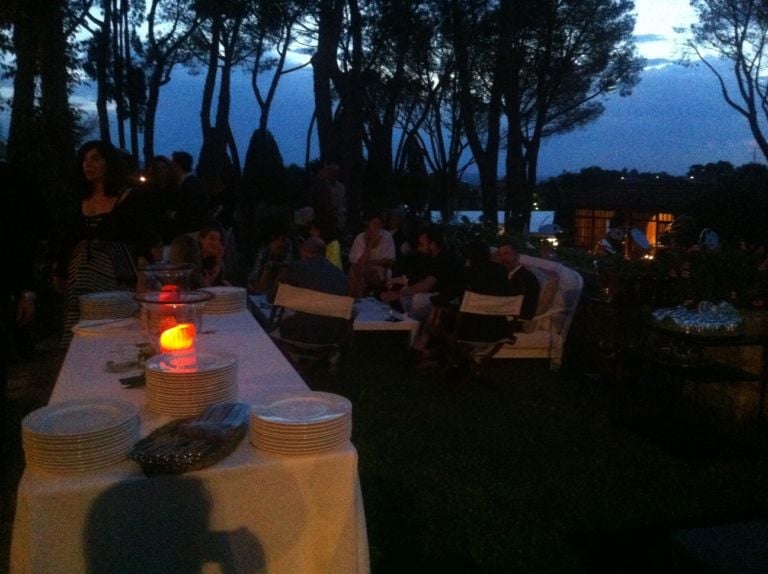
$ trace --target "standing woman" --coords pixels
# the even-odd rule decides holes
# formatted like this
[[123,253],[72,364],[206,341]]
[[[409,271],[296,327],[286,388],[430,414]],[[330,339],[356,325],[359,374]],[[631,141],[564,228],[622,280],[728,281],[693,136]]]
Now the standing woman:
[[63,246],[65,251],[59,259],[54,280],[58,288],[65,290],[63,344],[67,346],[71,338],[71,329],[79,320],[79,297],[84,294],[101,291],[132,289],[136,282],[136,257],[146,256],[157,233],[147,206],[140,196],[128,186],[123,163],[117,150],[110,143],[94,140],[84,144],[77,153],[77,170],[75,178],[75,191],[80,197],[80,212],[72,217],[68,239]]

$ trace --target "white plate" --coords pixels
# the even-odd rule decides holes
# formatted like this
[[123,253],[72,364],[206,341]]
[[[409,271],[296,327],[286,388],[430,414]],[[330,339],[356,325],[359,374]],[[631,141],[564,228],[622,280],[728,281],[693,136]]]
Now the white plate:
[[251,435],[252,442],[255,444],[269,446],[276,448],[297,449],[303,449],[318,448],[330,445],[334,445],[350,438],[349,433],[338,433],[337,435],[320,440],[284,441],[267,439],[263,437]]
[[28,414],[22,421],[22,430],[40,435],[64,436],[85,436],[96,433],[100,433],[121,425],[138,416],[138,408],[130,403],[114,399],[95,398],[67,401],[40,408]]
[[108,302],[123,302],[127,301],[132,303],[134,294],[128,291],[105,291],[101,292],[97,292],[84,294],[79,297],[79,300],[83,301],[84,300],[96,304]]
[[155,396],[164,396],[170,399],[180,399],[196,397],[204,397],[226,391],[236,391],[238,387],[234,382],[224,382],[214,386],[210,386],[203,388],[198,388],[192,385],[177,386],[171,389],[167,386],[159,385],[147,385],[147,393],[151,393]]
[[252,411],[254,416],[272,423],[290,425],[302,425],[327,422],[348,415],[351,411],[351,402],[344,397],[330,393],[318,392],[310,392],[290,396],[273,402],[264,406],[254,406]]
[[87,447],[91,445],[98,445],[123,436],[127,433],[132,433],[134,428],[138,429],[140,424],[138,416],[121,424],[99,432],[82,435],[71,435],[65,436],[45,435],[37,434],[26,429],[22,429],[22,439],[27,443],[39,446],[43,448],[71,448]]
[[138,322],[136,318],[131,317],[129,318],[124,318],[93,320],[85,320],[81,321],[72,327],[72,332],[81,336],[92,337],[107,336],[122,332],[138,331]]
[[236,397],[238,393],[237,388],[224,388],[212,393],[201,395],[196,394],[183,397],[179,396],[171,396],[150,391],[146,394],[149,402],[154,405],[161,404],[166,404],[170,406],[179,405],[196,405],[205,404],[209,402],[219,402],[223,399]]
[[169,353],[156,355],[147,360],[144,365],[146,369],[160,373],[196,373],[209,372],[232,367],[238,360],[237,356],[233,354],[220,352],[214,353],[196,353],[193,355],[177,355]]
[[262,420],[255,416],[251,418],[251,427],[259,433],[280,436],[294,435],[299,436],[316,436],[335,432],[339,429],[344,427],[351,426],[351,417],[347,416],[332,420],[326,423],[322,423],[306,425],[297,425],[273,424]]
[[285,435],[279,436],[266,434],[257,429],[252,429],[250,436],[255,440],[259,442],[274,444],[292,445],[296,446],[305,445],[322,444],[335,441],[342,436],[348,438],[351,436],[351,427],[337,429],[332,433],[317,436],[293,435]]
[[348,439],[344,437],[340,437],[337,441],[320,446],[299,446],[295,447],[279,446],[256,442],[251,439],[251,444],[257,448],[269,452],[283,454],[290,454],[294,455],[303,454],[309,454],[327,451],[335,448],[346,443]]
[[147,373],[147,383],[172,387],[182,388],[192,386],[206,386],[219,384],[225,381],[236,380],[237,376],[237,372],[236,365],[218,370],[204,373],[190,372],[157,372],[150,369]]
[[246,289],[241,287],[231,286],[212,286],[210,287],[201,288],[200,290],[209,292],[215,295],[235,295],[245,297],[246,293]]

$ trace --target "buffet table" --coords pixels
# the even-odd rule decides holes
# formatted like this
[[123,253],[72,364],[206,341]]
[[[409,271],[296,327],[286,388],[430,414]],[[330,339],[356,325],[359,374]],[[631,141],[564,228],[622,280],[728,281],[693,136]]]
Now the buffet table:
[[[11,551],[11,573],[78,572],[171,572],[368,573],[369,565],[365,519],[357,469],[357,452],[349,442],[328,452],[291,456],[273,454],[253,448],[246,437],[231,455],[214,465],[188,474],[146,477],[139,466],[130,460],[95,471],[73,474],[53,474],[27,468],[19,485]],[[238,354],[238,401],[250,404],[266,403],[287,393],[308,391],[306,385],[247,311],[234,314],[205,316],[197,350],[208,352],[223,351]],[[135,403],[141,412],[141,437],[172,419],[147,410],[144,387],[123,388],[118,379],[127,375],[110,373],[105,370],[106,361],[119,359],[144,339],[137,322],[99,333],[74,336],[49,403],[82,398],[111,397]]]

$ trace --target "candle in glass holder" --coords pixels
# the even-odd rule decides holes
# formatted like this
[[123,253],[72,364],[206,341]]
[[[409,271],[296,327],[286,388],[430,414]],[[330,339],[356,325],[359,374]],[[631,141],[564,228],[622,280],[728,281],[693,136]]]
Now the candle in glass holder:
[[172,353],[180,351],[190,352],[194,350],[196,331],[195,325],[191,323],[180,323],[163,331],[160,336],[160,341],[161,352],[166,353]]

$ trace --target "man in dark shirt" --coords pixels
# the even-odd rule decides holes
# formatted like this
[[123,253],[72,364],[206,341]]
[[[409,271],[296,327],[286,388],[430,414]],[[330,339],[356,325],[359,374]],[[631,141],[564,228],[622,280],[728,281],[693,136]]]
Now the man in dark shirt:
[[[311,237],[302,243],[299,248],[300,259],[292,263],[268,297],[269,301],[273,301],[280,283],[336,295],[348,295],[348,280],[344,272],[326,259],[326,244],[321,238]],[[348,322],[344,319],[319,316],[298,312],[291,316],[284,318],[280,324],[281,337],[289,340],[319,344],[340,342],[348,333]]]
[[540,284],[534,273],[521,265],[519,253],[513,245],[509,243],[502,243],[498,248],[496,254],[497,259],[507,270],[508,276],[511,286],[511,295],[523,295],[523,300],[520,312],[520,318],[527,320],[531,319],[535,316],[538,305],[540,288]]
[[382,292],[380,300],[391,303],[400,301],[411,316],[421,321],[427,318],[433,305],[444,305],[458,297],[462,292],[460,262],[445,244],[442,228],[434,225],[419,234],[418,251],[427,257],[422,278],[412,284],[405,286],[401,289]]
[[[499,263],[491,260],[490,248],[487,243],[478,240],[469,243],[464,250],[466,263],[462,270],[463,282],[465,290],[484,295],[501,296],[509,296],[514,295],[512,285],[507,276],[507,269]],[[507,335],[507,319],[502,316],[483,315],[466,313],[461,316],[459,325],[457,329],[457,336],[461,339],[471,341],[498,341]]]

